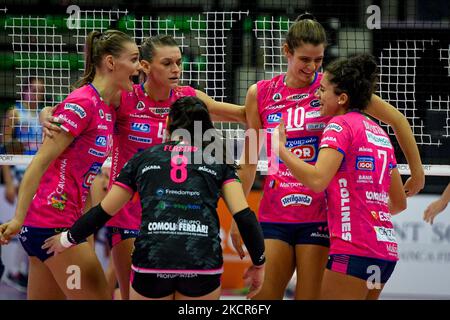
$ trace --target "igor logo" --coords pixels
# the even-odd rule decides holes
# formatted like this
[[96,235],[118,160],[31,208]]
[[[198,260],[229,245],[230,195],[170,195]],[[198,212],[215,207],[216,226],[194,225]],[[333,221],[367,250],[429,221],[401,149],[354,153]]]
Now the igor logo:
[[100,146],[105,147],[107,144],[107,137],[105,136],[98,136],[97,135],[95,144],[98,146]]
[[131,126],[131,130],[137,132],[149,133],[150,131],[150,126],[149,124],[141,123],[132,123]]
[[302,146],[297,146],[290,149],[291,152],[299,158],[305,161],[310,161],[314,159],[316,154],[314,146],[310,145],[300,145]]
[[274,113],[276,114],[271,114],[267,116],[268,123],[279,123],[282,117],[281,118],[282,114],[280,113]]
[[317,136],[310,136],[312,137],[294,138],[288,138],[286,142],[286,147],[295,155],[299,158],[305,161],[317,161],[317,153],[318,148],[319,140]]
[[356,160],[356,168],[357,170],[368,171],[373,171],[375,166],[374,158],[372,157],[357,157]]

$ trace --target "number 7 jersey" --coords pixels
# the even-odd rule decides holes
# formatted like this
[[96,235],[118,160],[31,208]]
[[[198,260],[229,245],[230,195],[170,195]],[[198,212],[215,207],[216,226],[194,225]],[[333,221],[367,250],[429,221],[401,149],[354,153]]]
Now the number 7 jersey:
[[331,119],[324,132],[321,143],[319,148],[332,148],[342,153],[344,158],[338,171],[331,181],[327,189],[328,217],[328,223],[330,234],[330,254],[347,254],[387,260],[397,260],[397,244],[388,204],[388,198],[391,182],[391,171],[397,166],[393,147],[388,136],[380,126],[360,113],[353,111]]

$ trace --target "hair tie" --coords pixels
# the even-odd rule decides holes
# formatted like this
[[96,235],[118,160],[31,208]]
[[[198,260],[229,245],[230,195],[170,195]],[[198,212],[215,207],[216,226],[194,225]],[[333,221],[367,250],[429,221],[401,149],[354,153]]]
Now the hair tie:
[[315,17],[310,13],[306,12],[302,14],[301,14],[297,17],[296,21],[306,20],[310,20],[317,21]]

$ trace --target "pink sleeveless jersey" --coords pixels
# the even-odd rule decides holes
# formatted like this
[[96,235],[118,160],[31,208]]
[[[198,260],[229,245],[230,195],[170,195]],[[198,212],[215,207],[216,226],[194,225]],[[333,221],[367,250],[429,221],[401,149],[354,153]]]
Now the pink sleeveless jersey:
[[382,128],[359,112],[350,112],[344,115],[332,118],[325,129],[319,148],[334,148],[344,155],[343,161],[337,173],[326,190],[328,206],[328,223],[331,243],[330,254],[347,254],[389,260],[398,260],[397,251],[397,244],[388,206],[388,197],[391,181],[391,170],[397,166],[394,151],[389,138]]
[[53,161],[41,179],[38,190],[30,205],[24,225],[34,227],[50,228],[69,227],[81,216],[90,187],[93,180],[100,170],[103,163],[111,151],[113,128],[115,117],[115,110],[103,102],[94,87],[90,85],[86,85],[74,91],[62,102],[56,108],[54,115],[65,120],[61,128],[71,134],[75,139],[58,158]]
[[[127,161],[136,153],[152,146],[163,142],[163,137],[166,126],[166,119],[169,113],[171,105],[178,99],[184,96],[196,96],[195,88],[187,86],[180,86],[172,90],[170,96],[167,100],[156,102],[148,97],[145,92],[142,84],[134,85],[132,92],[122,92],[121,105],[117,113],[116,129],[114,135],[110,181],[111,185]],[[134,197],[107,223],[107,226],[128,229],[139,229],[142,209],[137,192]]]
[[[265,80],[257,82],[257,94],[258,108],[262,125],[266,132],[267,140],[267,153],[269,158],[271,145],[270,136],[282,118],[287,128],[287,147],[300,158],[313,165],[317,159],[318,149],[322,132],[330,118],[320,116],[320,105],[315,93],[319,86],[322,74],[316,73],[315,78],[309,87],[301,88],[289,88],[284,83],[284,75],[279,75],[270,80]],[[316,193],[304,186],[292,176],[291,172],[281,160],[276,159],[280,168],[274,173],[266,176],[262,197],[259,209],[259,220],[263,222],[286,223],[310,223],[326,221],[326,206],[324,193]]]

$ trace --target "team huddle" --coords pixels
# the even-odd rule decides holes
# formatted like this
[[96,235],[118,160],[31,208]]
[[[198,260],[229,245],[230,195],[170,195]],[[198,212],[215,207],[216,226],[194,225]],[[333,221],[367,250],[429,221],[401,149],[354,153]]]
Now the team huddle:
[[[419,153],[406,118],[392,106],[375,95],[378,72],[375,58],[365,54],[334,61],[319,73],[326,44],[325,30],[313,16],[304,13],[289,29],[282,50],[289,63],[287,73],[250,85],[244,106],[216,101],[201,91],[180,84],[182,53],[172,36],[160,35],[146,39],[139,48],[131,37],[119,31],[91,32],[87,38],[85,74],[74,91],[56,107],[44,109],[46,138],[23,176],[14,218],[0,227],[0,243],[7,244],[16,233],[30,259],[28,299],[112,299],[104,273],[88,238],[105,225],[122,299],[220,299],[223,263],[217,204],[222,196],[233,218],[231,235],[234,247],[243,259],[245,245],[253,263],[243,276],[249,288],[247,297],[253,299],[282,299],[292,274],[297,271],[295,299],[377,299],[394,270],[398,257],[391,216],[406,209],[406,196],[412,196],[423,188],[424,178]],[[239,165],[230,158],[212,121],[243,122],[248,130],[264,131],[266,139],[253,148],[247,139]],[[272,171],[266,176],[258,215],[249,208],[246,198],[254,182],[257,164],[254,160],[261,146],[265,146]],[[411,168],[411,177],[403,187],[389,135],[367,115],[392,126]],[[108,155],[112,158],[109,191],[103,199],[93,199],[90,189]],[[76,264],[81,270],[81,288],[74,290],[66,287],[67,267]],[[130,79],[142,73],[146,80],[136,85]],[[369,285],[373,269],[379,270],[380,278]],[[213,140],[200,139],[206,131],[213,132]]]

